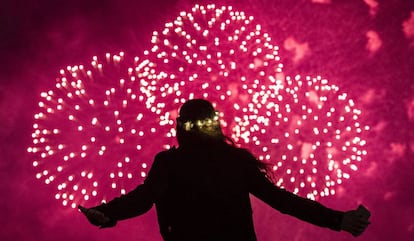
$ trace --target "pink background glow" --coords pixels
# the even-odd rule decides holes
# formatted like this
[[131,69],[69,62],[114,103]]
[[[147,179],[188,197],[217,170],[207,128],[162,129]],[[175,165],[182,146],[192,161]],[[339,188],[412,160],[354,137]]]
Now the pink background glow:
[[[60,69],[70,65],[90,62],[92,56],[125,51],[131,56],[142,56],[142,52],[151,46],[150,40],[153,30],[162,30],[164,23],[175,18],[181,10],[186,10],[196,3],[205,4],[213,2],[217,5],[230,5],[253,16],[272,37],[272,42],[280,47],[279,55],[284,66],[283,73],[294,77],[296,73],[314,76],[321,75],[337,85],[362,107],[364,122],[372,128],[366,138],[368,155],[353,176],[341,185],[342,191],[333,196],[320,198],[320,202],[335,209],[344,210],[355,208],[361,202],[372,211],[371,224],[365,234],[357,239],[362,241],[393,240],[410,241],[414,235],[413,203],[414,161],[414,4],[410,1],[384,0],[352,0],[346,1],[324,0],[289,0],[195,1],[188,0],[140,1],[125,0],[121,1],[45,1],[39,2],[18,0],[0,4],[0,135],[1,139],[0,184],[2,215],[0,227],[0,239],[4,241],[21,240],[53,241],[58,240],[124,240],[161,241],[154,209],[138,218],[120,222],[116,228],[100,230],[93,226],[77,211],[63,206],[53,198],[55,190],[35,178],[36,172],[32,165],[32,156],[25,151],[31,144],[33,116],[36,112],[40,92],[49,89],[54,85]],[[253,199],[253,206],[256,232],[259,241],[286,240],[308,241],[319,240],[355,240],[351,235],[318,228],[272,210],[260,201]]]

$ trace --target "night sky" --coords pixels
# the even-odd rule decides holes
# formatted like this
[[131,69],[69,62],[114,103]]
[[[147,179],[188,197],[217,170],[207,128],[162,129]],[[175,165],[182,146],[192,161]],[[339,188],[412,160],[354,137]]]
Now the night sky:
[[[414,200],[413,196],[414,168],[414,2],[407,0],[301,0],[181,1],[112,1],[108,0],[94,1],[16,1],[0,2],[0,135],[1,139],[0,184],[2,215],[0,239],[5,241],[18,240],[63,240],[161,240],[154,210],[137,218],[121,222],[114,228],[101,230],[89,224],[79,211],[64,206],[54,198],[55,191],[51,185],[46,185],[35,177],[37,170],[33,166],[33,155],[26,150],[32,145],[33,117],[37,112],[40,93],[54,87],[60,69],[73,65],[90,63],[92,57],[123,51],[130,56],[143,56],[143,52],[151,47],[151,37],[154,30],[161,31],[165,23],[177,17],[180,11],[189,9],[195,4],[230,5],[253,16],[270,35],[274,44],[280,47],[279,55],[286,75],[321,75],[347,93],[359,105],[362,112],[361,122],[372,127],[365,136],[367,154],[355,173],[341,185],[336,195],[320,198],[321,203],[335,209],[346,210],[355,208],[361,203],[371,210],[371,224],[367,230],[358,240],[391,240],[412,241],[414,236]],[[284,240],[306,241],[321,240],[355,240],[350,234],[322,229],[281,214],[253,198],[253,207],[256,231],[259,241]]]

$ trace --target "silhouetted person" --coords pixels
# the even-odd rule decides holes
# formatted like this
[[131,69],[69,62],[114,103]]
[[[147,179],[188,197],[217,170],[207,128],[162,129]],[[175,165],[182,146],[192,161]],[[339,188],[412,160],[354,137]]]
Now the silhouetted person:
[[129,193],[104,204],[90,209],[79,207],[93,225],[104,227],[113,227],[117,221],[134,217],[146,213],[155,203],[161,235],[165,241],[252,241],[256,240],[253,224],[251,204],[249,194],[252,194],[280,212],[291,215],[309,223],[339,231],[344,230],[356,236],[360,235],[367,227],[369,214],[368,210],[361,208],[351,211],[343,212],[330,209],[317,202],[297,196],[276,186],[271,182],[270,172],[265,164],[259,161],[247,150],[235,147],[222,133],[217,114],[210,102],[200,99],[187,101],[181,108],[177,120],[177,135],[179,147],[158,153],[144,183]]

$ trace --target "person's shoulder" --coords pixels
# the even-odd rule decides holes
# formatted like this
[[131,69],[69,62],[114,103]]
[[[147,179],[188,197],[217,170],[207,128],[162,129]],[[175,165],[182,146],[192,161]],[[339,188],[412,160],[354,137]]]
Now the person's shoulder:
[[243,160],[252,160],[257,159],[254,156],[248,149],[239,147],[232,147],[231,150],[232,148],[231,152],[239,158]]
[[156,154],[155,159],[158,160],[163,160],[163,159],[165,160],[170,158],[171,156],[176,154],[177,150],[178,149],[174,146],[170,148],[171,149],[160,151],[160,152]]
[[234,151],[239,154],[242,155],[249,156],[253,156],[251,152],[248,149],[239,147],[234,147]]

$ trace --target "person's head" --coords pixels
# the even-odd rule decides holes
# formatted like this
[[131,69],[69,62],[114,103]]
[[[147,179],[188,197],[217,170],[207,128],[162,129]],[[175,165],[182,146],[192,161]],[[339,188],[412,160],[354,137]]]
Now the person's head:
[[195,144],[201,144],[209,142],[221,142],[225,140],[220,125],[218,114],[211,103],[209,101],[202,99],[193,99],[184,103],[180,109],[178,118],[177,119],[177,139],[180,146],[183,146]]
[[[180,147],[204,146],[230,146],[235,148],[234,142],[229,138],[223,135],[220,125],[218,113],[209,101],[202,99],[193,99],[184,103],[180,109],[178,118],[177,119],[177,139]],[[271,180],[274,178],[271,170],[266,163],[264,163],[256,159],[256,166]]]

